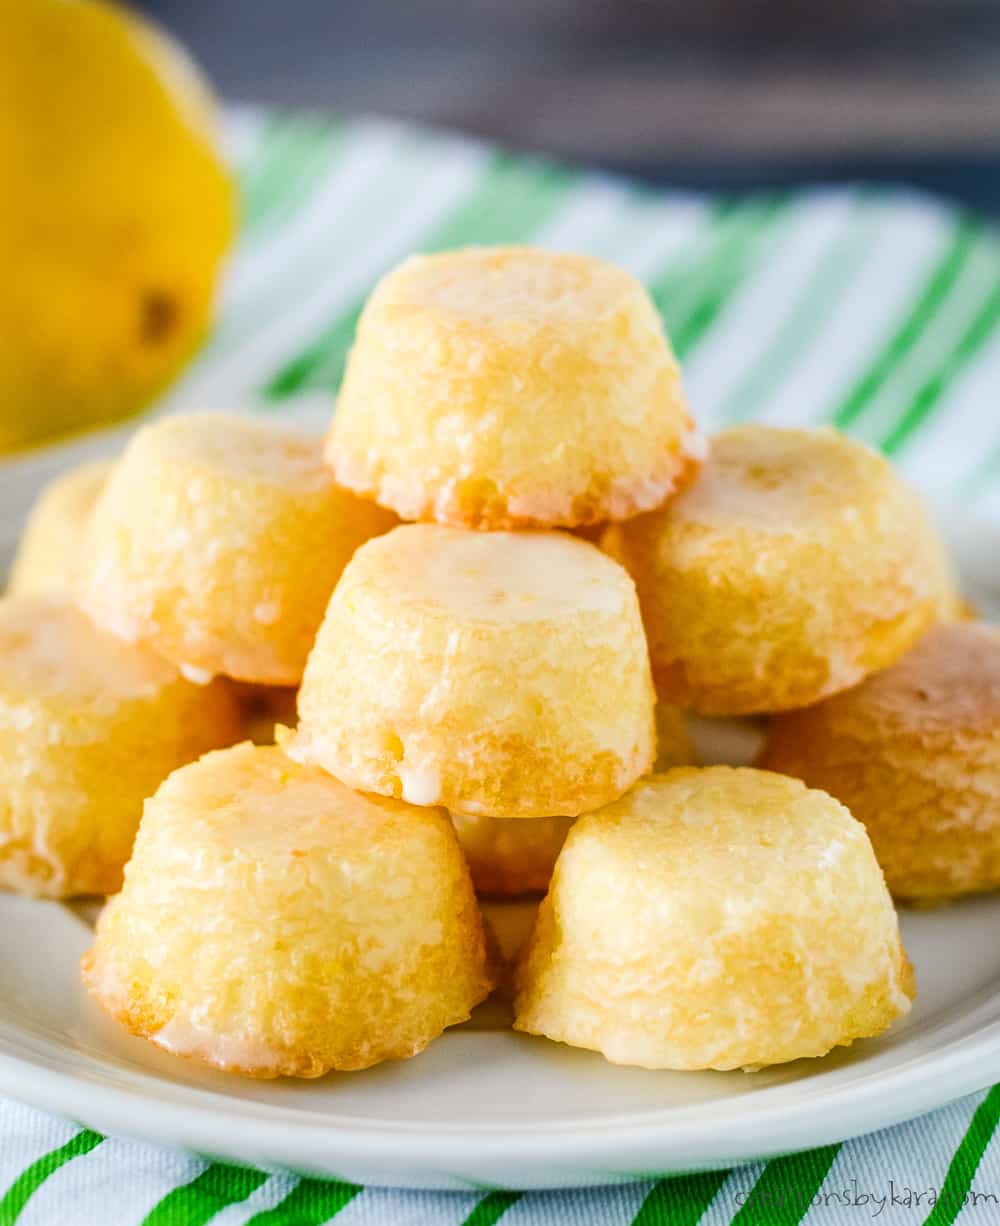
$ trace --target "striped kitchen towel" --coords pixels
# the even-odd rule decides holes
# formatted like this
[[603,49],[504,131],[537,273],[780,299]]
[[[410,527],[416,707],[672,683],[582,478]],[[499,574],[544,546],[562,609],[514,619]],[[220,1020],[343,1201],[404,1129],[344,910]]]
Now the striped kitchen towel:
[[[907,193],[856,187],[721,198],[649,190],[606,176],[570,172],[542,160],[515,157],[475,142],[382,121],[347,122],[242,110],[230,114],[229,136],[242,183],[245,225],[222,296],[219,324],[201,354],[152,412],[206,407],[329,413],[361,305],[378,275],[410,251],[517,241],[589,252],[626,265],[648,284],[684,365],[691,404],[706,428],[743,420],[836,425],[884,449],[925,492],[1000,517],[1000,241],[986,223],[936,201]],[[739,1169],[606,1189],[551,1193],[429,1193],[368,1189],[210,1163],[195,1156],[108,1138],[11,1103],[0,1103],[0,1226],[243,1226],[409,1223],[688,1226],[792,1226],[796,1223],[995,1223],[1000,1221],[1000,1088],[971,1096],[912,1123],[855,1141]]]
[[884,1226],[995,1226],[1000,1219],[1000,1139],[994,1136],[1000,1112],[1000,1087],[961,1100],[913,1122],[860,1139],[734,1169],[611,1187],[552,1192],[428,1192],[371,1188],[220,1165],[190,1155],[99,1135],[12,1103],[0,1103],[0,1218],[2,1226],[268,1226],[316,1226],[336,1220],[337,1226],[694,1226],[853,1226],[872,1221]]

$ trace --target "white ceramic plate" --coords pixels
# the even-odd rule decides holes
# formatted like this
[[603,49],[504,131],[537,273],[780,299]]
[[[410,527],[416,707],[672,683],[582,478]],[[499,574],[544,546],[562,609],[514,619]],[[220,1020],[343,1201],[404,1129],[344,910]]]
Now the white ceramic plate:
[[[490,1001],[467,1025],[450,1031],[414,1061],[310,1082],[252,1082],[198,1070],[122,1033],[89,1002],[78,983],[78,960],[91,938],[89,911],[0,895],[0,1091],[107,1132],[198,1150],[207,1155],[369,1183],[444,1188],[490,1185],[536,1189],[613,1182],[660,1173],[724,1166],[839,1140],[903,1120],[1000,1078],[1000,897],[981,897],[935,912],[904,912],[904,939],[916,967],[919,995],[911,1015],[884,1037],[814,1060],[757,1073],[656,1073],[612,1066],[596,1055],[513,1033],[505,1004]],[[991,586],[999,534],[950,514],[945,522],[970,596],[995,617],[1000,601]],[[11,540],[44,464],[0,469],[0,541]],[[530,920],[530,907],[488,908],[508,948]],[[743,733],[730,728],[724,754],[739,757]]]

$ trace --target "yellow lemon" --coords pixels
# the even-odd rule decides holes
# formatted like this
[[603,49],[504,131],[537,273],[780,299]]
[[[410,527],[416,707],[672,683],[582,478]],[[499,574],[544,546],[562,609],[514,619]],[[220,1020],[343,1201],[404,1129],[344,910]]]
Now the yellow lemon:
[[0,0],[0,359],[0,452],[135,412],[169,381],[196,347],[210,319],[218,269],[235,227],[235,189],[218,151],[213,101],[206,85],[181,49],[129,10],[98,0]]

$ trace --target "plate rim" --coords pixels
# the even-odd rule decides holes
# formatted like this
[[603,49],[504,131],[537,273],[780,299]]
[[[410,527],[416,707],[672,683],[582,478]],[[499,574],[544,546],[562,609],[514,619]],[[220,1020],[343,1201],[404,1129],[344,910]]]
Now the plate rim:
[[[136,1085],[109,1085],[10,1052],[6,1034],[0,1034],[0,1092],[35,1107],[75,1119],[102,1132],[217,1156],[227,1161],[307,1171],[342,1178],[351,1165],[385,1161],[386,1147],[391,1147],[393,1167],[408,1169],[400,1180],[387,1173],[386,1185],[433,1188],[484,1187],[539,1189],[579,1185],[583,1171],[599,1172],[599,1183],[619,1183],[690,1170],[730,1167],[855,1137],[897,1124],[988,1086],[1000,1075],[1000,1016],[995,1015],[976,1031],[955,1037],[938,1050],[830,1088],[805,1090],[793,1099],[734,1111],[731,1100],[716,1100],[624,1115],[618,1119],[497,1126],[394,1125],[324,1114],[312,1117],[287,1108],[226,1097],[223,1093],[178,1083],[163,1083],[191,1101],[177,1101],[141,1084],[141,1070]],[[506,1164],[522,1168],[517,1183],[491,1178],[488,1169]],[[981,1007],[1000,1001],[995,986]],[[654,1152],[662,1165],[651,1167],[647,1157]]]

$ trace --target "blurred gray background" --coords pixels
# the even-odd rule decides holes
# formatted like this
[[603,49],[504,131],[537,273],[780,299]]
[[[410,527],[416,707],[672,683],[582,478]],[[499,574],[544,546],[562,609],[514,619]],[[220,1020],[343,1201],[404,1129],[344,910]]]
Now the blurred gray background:
[[227,97],[407,117],[487,135],[518,148],[540,150],[668,182],[705,186],[755,186],[797,179],[878,178],[916,183],[992,209],[1000,209],[1000,0],[478,0],[146,0],[141,4],[190,46]]

